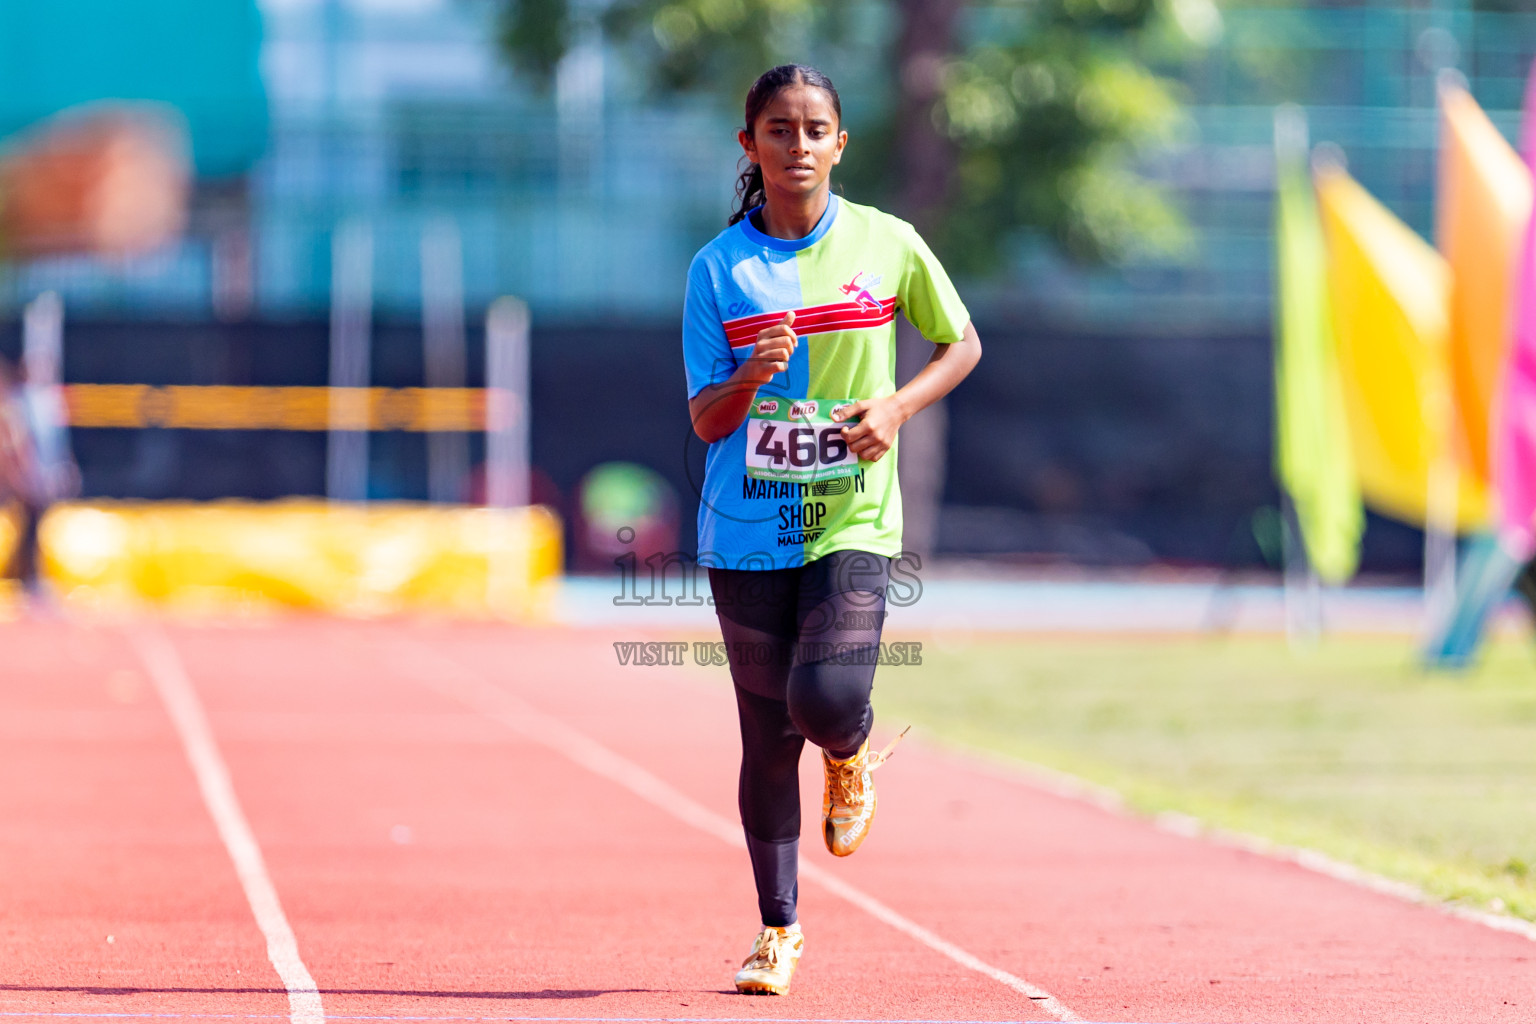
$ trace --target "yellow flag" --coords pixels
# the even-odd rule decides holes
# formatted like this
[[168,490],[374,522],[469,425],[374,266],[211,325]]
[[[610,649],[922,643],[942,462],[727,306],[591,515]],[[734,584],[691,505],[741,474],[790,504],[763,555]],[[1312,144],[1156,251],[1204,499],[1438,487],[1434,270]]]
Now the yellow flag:
[[1372,197],[1341,168],[1318,170],[1315,181],[1329,255],[1329,283],[1345,408],[1359,484],[1366,503],[1379,512],[1416,525],[1425,524],[1431,488],[1435,488],[1437,508],[1454,498],[1456,528],[1467,531],[1486,525],[1490,508],[1485,485],[1470,473],[1456,473],[1451,444],[1453,411],[1448,360],[1450,271],[1436,251]]

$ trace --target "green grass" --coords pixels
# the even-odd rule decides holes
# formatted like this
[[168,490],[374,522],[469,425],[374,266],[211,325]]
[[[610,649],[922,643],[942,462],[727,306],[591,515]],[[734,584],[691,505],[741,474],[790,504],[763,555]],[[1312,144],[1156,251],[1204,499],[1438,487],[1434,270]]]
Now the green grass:
[[924,644],[922,666],[883,668],[876,679],[876,709],[887,727],[910,721],[937,740],[1028,759],[1113,788],[1137,811],[1182,811],[1212,825],[1316,850],[1415,885],[1440,898],[1536,919],[1536,647],[1515,638],[1494,645],[1477,669],[1458,675],[1425,673],[1414,666],[1411,642],[1405,639],[1328,639],[1312,651],[1293,654],[1279,638],[1167,639],[1095,637],[1088,639],[1024,639]]

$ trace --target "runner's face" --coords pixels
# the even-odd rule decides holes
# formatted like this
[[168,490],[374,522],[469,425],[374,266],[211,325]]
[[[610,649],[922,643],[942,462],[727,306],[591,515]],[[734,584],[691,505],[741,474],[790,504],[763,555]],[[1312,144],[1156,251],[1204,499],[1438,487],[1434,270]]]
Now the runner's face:
[[826,188],[832,167],[838,163],[847,140],[846,132],[840,131],[837,115],[826,92],[814,86],[795,84],[781,90],[757,118],[751,135],[741,130],[739,139],[749,159],[762,168],[766,194],[778,193],[794,196],[811,195]]

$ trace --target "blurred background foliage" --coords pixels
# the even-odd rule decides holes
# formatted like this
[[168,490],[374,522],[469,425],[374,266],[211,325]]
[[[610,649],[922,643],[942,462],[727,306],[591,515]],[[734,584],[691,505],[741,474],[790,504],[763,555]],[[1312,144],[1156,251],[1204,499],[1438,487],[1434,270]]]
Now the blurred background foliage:
[[1044,232],[1074,259],[1089,263],[1112,262],[1133,254],[1172,256],[1188,249],[1189,230],[1164,188],[1141,173],[1139,158],[1148,145],[1166,144],[1190,127],[1180,108],[1180,89],[1162,72],[1219,38],[1222,17],[1209,0],[1046,0],[973,5],[956,0],[868,0],[843,5],[799,0],[622,0],[602,10],[575,0],[504,0],[500,38],[512,62],[543,85],[553,81],[562,58],[585,31],[619,45],[648,88],[660,93],[703,92],[733,110],[756,75],[776,63],[817,64],[838,82],[855,81],[865,105],[844,110],[853,139],[839,179],[849,197],[895,210],[920,225],[946,263],[965,273],[988,274],[1006,267],[1005,245],[1023,229]]
[[[191,0],[144,0],[142,17],[90,15],[107,0],[0,1],[0,128],[41,116],[85,86],[184,104],[205,186],[245,165],[250,172],[229,183],[235,213],[210,219],[173,251],[120,268],[45,261],[0,273],[0,305],[15,306],[40,290],[59,289],[73,310],[206,316],[225,276],[215,235],[249,202],[251,308],[267,316],[311,316],[327,308],[329,232],[345,217],[367,217],[378,239],[377,301],[397,315],[415,316],[420,298],[416,246],[423,216],[451,215],[465,236],[465,294],[477,308],[508,290],[526,296],[541,319],[639,318],[657,325],[676,316],[673,295],[655,282],[677,280],[695,249],[721,227],[738,154],[732,130],[747,83],[771,62],[794,58],[822,65],[840,85],[854,142],[838,178],[847,195],[908,217],[938,246],[978,313],[1131,335],[1268,330],[1272,104],[1289,100],[1309,107],[1315,140],[1338,143],[1359,179],[1422,233],[1431,229],[1434,73],[1455,66],[1502,129],[1513,133],[1536,13],[1493,0],[1321,3],[1208,0],[629,0],[245,0],[217,17],[248,26],[238,61]],[[154,35],[165,60],[111,64],[95,55],[132,31]],[[218,61],[220,75],[170,55],[189,50]],[[93,28],[78,41],[47,27],[64,19]],[[634,159],[660,139],[671,157],[665,164]],[[172,69],[192,84],[179,94],[165,79]]]

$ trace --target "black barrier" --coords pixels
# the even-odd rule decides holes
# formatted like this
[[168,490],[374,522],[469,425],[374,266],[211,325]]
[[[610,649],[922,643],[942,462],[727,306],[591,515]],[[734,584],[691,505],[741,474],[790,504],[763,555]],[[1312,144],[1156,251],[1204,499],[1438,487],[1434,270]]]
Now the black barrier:
[[[939,553],[1113,567],[1164,561],[1206,565],[1260,566],[1265,556],[1253,532],[1255,512],[1279,501],[1272,479],[1270,340],[1264,333],[1144,338],[1087,334],[1035,324],[981,323],[985,362],[949,399],[949,459]],[[690,441],[679,331],[675,325],[594,324],[556,325],[535,320],[532,343],[532,441],[537,499],[553,502],[569,520],[573,493],[582,475],[601,461],[633,461],[658,471],[681,499],[682,548],[692,550],[697,481],[702,479],[704,445]],[[67,328],[65,376],[68,382],[169,385],[324,386],[329,326],[324,321],[209,323],[94,322],[72,317]],[[74,440],[87,496],[204,499],[225,496],[264,498],[324,492],[325,435],[272,431],[161,430],[77,430]],[[370,450],[370,491],[375,498],[426,499],[426,448],[422,434],[378,434]],[[423,385],[420,327],[383,321],[374,327],[373,385],[412,389]],[[1413,572],[1421,553],[1418,531],[1373,518],[1362,564],[1367,571]],[[469,331],[469,387],[482,387],[482,335]],[[14,356],[19,342],[14,323],[0,331],[0,350]],[[480,439],[473,438],[472,465],[484,457]]]

